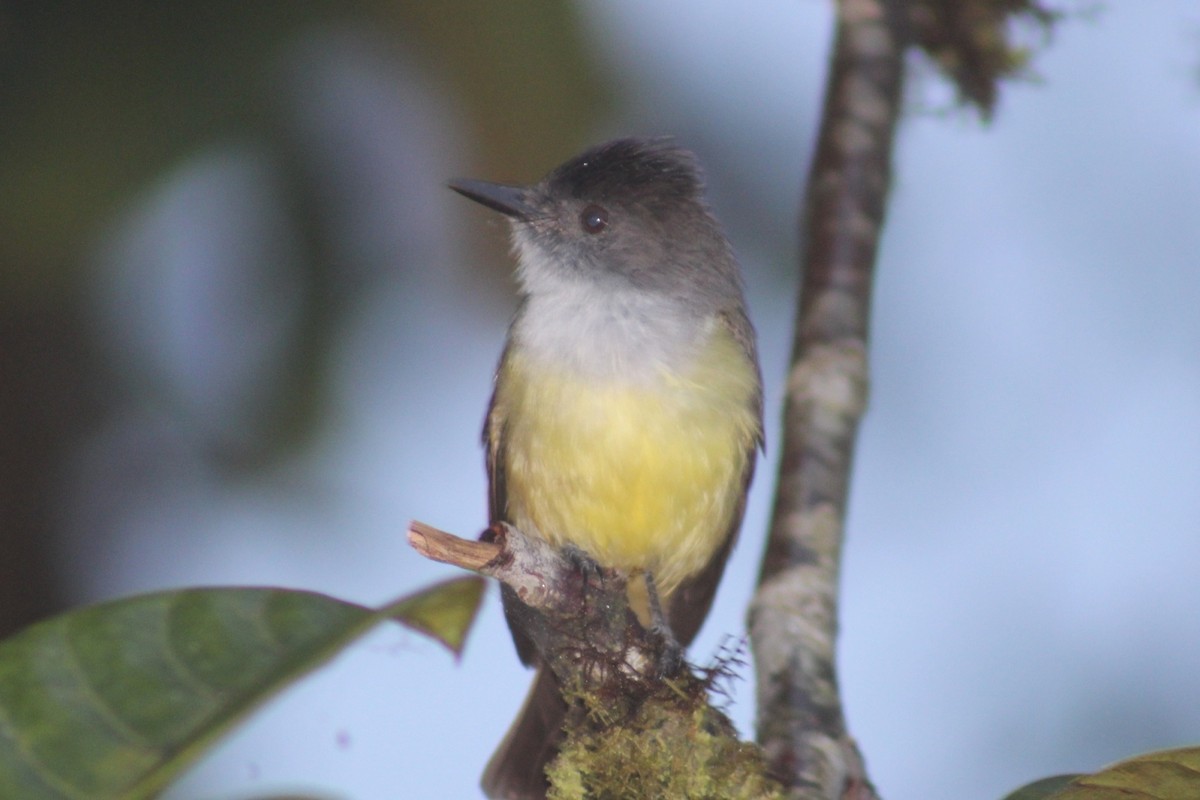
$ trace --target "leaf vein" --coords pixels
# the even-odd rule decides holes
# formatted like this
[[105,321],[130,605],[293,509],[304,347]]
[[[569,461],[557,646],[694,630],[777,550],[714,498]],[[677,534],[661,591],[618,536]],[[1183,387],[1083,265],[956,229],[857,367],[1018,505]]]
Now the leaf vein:
[[59,632],[66,656],[63,663],[75,676],[82,690],[93,699],[93,709],[117,738],[143,751],[156,752],[157,749],[150,740],[122,717],[119,711],[96,685],[67,634],[67,626],[62,625]]

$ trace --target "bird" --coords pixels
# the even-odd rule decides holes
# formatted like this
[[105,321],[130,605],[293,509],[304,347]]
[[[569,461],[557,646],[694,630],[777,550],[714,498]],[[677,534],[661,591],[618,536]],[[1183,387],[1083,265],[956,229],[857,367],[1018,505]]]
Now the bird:
[[[495,375],[483,431],[491,519],[630,575],[629,602],[645,626],[665,622],[673,639],[686,648],[705,620],[741,523],[756,458],[763,445],[761,374],[754,330],[747,313],[740,267],[728,240],[705,199],[704,176],[695,156],[670,139],[633,137],[601,143],[562,163],[537,183],[521,186],[466,179],[450,181],[450,188],[508,218],[520,297]],[[557,753],[566,707],[556,679],[511,611],[520,600],[502,585],[502,598],[519,659],[538,670],[523,708],[485,769],[481,786],[493,800],[537,800],[547,795],[545,768]]]

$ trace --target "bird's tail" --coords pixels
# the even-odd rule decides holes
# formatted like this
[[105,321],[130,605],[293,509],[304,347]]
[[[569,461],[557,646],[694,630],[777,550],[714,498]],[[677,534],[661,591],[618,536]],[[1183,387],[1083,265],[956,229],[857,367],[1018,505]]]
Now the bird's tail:
[[493,800],[544,800],[549,789],[544,769],[557,754],[562,738],[562,728],[567,708],[561,696],[557,680],[546,666],[540,666],[522,709],[489,762],[481,779],[481,785],[486,795]]

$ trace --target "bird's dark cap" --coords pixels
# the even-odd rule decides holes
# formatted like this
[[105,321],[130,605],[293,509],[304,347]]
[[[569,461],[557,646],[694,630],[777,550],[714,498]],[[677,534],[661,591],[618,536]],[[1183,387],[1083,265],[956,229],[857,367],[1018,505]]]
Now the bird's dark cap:
[[703,191],[703,178],[693,154],[675,145],[670,137],[653,138],[629,138],[613,140],[594,147],[571,159],[551,172],[546,181],[552,194],[600,201],[614,199],[629,201],[664,199],[699,198]]
[[517,219],[527,220],[539,215],[539,211],[528,201],[527,188],[472,179],[456,179],[448,183],[449,188],[464,196],[498,212]]

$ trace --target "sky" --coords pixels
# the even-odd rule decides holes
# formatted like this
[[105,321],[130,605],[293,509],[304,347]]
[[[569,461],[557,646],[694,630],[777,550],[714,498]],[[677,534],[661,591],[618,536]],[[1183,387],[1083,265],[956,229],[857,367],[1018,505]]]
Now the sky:
[[[1092,770],[1126,755],[1200,740],[1200,580],[1200,313],[1200,8],[1187,0],[1111,5],[1064,21],[1035,58],[1037,79],[1005,87],[992,125],[948,107],[945,86],[917,63],[896,148],[894,183],[879,263],[872,326],[870,405],[858,440],[843,575],[839,665],[848,721],[881,795],[891,800],[996,797],[1044,774]],[[471,278],[470,230],[491,223],[443,187],[473,163],[460,112],[428,68],[363,49],[354,31],[316,32],[283,58],[319,87],[291,113],[320,160],[361,152],[362,162],[331,171],[330,190],[349,198],[334,247],[351,268],[387,275],[355,299],[355,322],[339,336],[328,425],[314,445],[253,480],[232,481],[200,465],[152,413],[112,421],[77,457],[70,483],[79,509],[114,489],[107,453],[157,435],[144,491],[122,493],[106,505],[106,544],[63,553],[85,599],[191,584],[291,585],[374,605],[453,573],[408,551],[402,534],[409,518],[471,536],[486,524],[480,426],[512,303],[481,301]],[[766,526],[794,298],[795,214],[817,115],[832,18],[825,2],[593,1],[581,6],[590,44],[626,99],[594,136],[674,132],[708,167],[711,200],[742,260],[767,383],[768,445],[733,562],[692,658],[702,662],[742,625]],[[382,628],[256,714],[167,796],[237,799],[290,790],[327,798],[478,797],[477,774],[519,707],[530,675],[518,665],[492,591],[460,662],[411,632]],[[180,163],[134,202],[95,248],[95,324],[121,358],[167,377],[181,402],[215,425],[238,425],[235,399],[256,396],[297,301],[267,265],[289,258],[270,161],[253,142],[220,142]],[[735,687],[734,718],[745,733],[753,729],[750,675]],[[493,180],[532,181],[540,175],[477,175]]]

